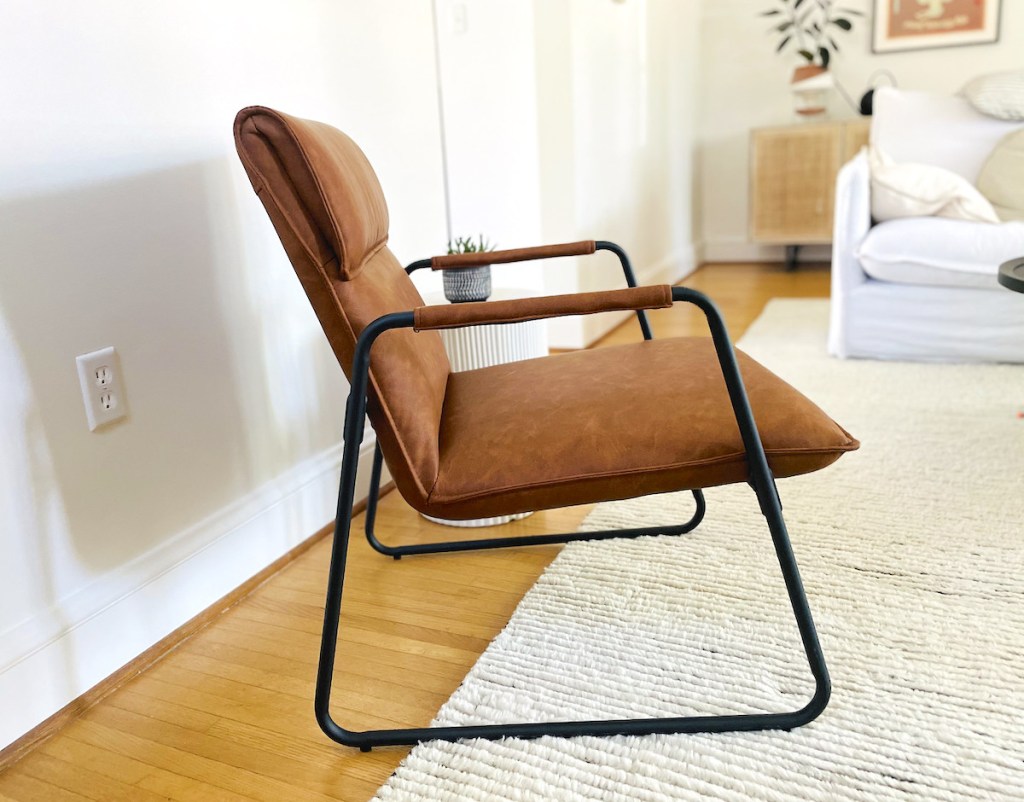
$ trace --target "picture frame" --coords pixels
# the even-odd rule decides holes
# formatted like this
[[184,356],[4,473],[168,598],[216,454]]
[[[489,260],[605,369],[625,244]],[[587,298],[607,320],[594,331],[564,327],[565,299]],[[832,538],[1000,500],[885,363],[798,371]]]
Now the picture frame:
[[1002,0],[874,0],[872,50],[875,54],[937,48],[995,43],[999,40]]

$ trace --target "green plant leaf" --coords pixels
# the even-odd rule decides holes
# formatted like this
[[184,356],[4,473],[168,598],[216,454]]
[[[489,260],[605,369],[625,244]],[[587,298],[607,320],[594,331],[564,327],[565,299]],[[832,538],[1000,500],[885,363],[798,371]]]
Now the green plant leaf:
[[852,23],[848,20],[844,18],[837,18],[830,21],[832,25],[833,24],[845,31],[850,31],[852,28]]
[[775,9],[767,11],[761,13],[760,16],[766,17],[771,16],[776,16],[782,13],[779,9]]
[[478,241],[474,241],[474,237],[457,237],[448,243],[448,254],[473,253],[494,250],[494,244],[489,242],[482,234],[478,236]]
[[828,68],[831,59],[831,55],[828,49],[824,47],[820,47],[818,52],[821,60],[821,66],[826,69]]
[[776,30],[780,33],[784,32],[793,26],[793,21],[787,21],[776,26]]
[[781,52],[783,49],[789,42],[793,37],[788,35],[783,38],[776,48],[776,53]]
[[809,62],[813,62],[814,56],[812,52],[804,49],[798,51],[799,55],[806,59]]

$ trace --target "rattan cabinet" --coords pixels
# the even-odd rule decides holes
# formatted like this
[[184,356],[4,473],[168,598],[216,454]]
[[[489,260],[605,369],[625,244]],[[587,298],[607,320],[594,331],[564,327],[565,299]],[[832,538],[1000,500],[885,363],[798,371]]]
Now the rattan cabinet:
[[750,221],[751,239],[759,243],[787,245],[787,265],[795,267],[799,245],[830,243],[832,235],[835,178],[840,167],[855,155],[868,140],[869,123],[865,119],[846,122],[807,123],[787,126],[755,129],[751,134],[750,185]]

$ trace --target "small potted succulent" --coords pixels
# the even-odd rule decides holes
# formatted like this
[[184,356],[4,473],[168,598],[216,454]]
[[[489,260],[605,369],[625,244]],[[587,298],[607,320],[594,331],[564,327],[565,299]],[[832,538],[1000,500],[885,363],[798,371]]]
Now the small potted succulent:
[[846,7],[837,7],[836,0],[776,0],[775,7],[762,12],[761,16],[772,18],[772,26],[768,32],[778,38],[776,53],[792,48],[803,60],[794,70],[791,87],[796,97],[796,112],[807,117],[825,112],[825,93],[834,85],[828,69],[833,57],[840,49],[835,37],[841,32],[849,32],[854,27],[850,17],[863,17],[863,12]]
[[[483,266],[443,270],[444,295],[451,303],[458,303],[474,301],[486,301],[492,292],[491,269],[488,264]],[[496,247],[481,234],[475,241],[472,237],[458,237],[448,243],[448,254],[461,254],[493,251]]]

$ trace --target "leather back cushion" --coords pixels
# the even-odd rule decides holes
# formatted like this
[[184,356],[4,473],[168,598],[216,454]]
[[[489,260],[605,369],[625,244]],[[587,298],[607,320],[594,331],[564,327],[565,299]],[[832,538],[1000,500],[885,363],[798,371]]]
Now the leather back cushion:
[[[344,133],[324,124],[292,117],[263,107],[248,107],[237,114],[234,129],[237,150],[255,191],[265,207],[343,369],[350,376],[356,340],[367,324],[382,315],[424,305],[421,296],[387,246],[389,216],[380,185],[364,154]],[[370,417],[388,464],[403,495],[408,498],[427,497],[438,473],[438,436],[442,406],[450,366],[439,336],[434,332],[414,333],[410,328],[385,332],[374,345],[371,361]]]

